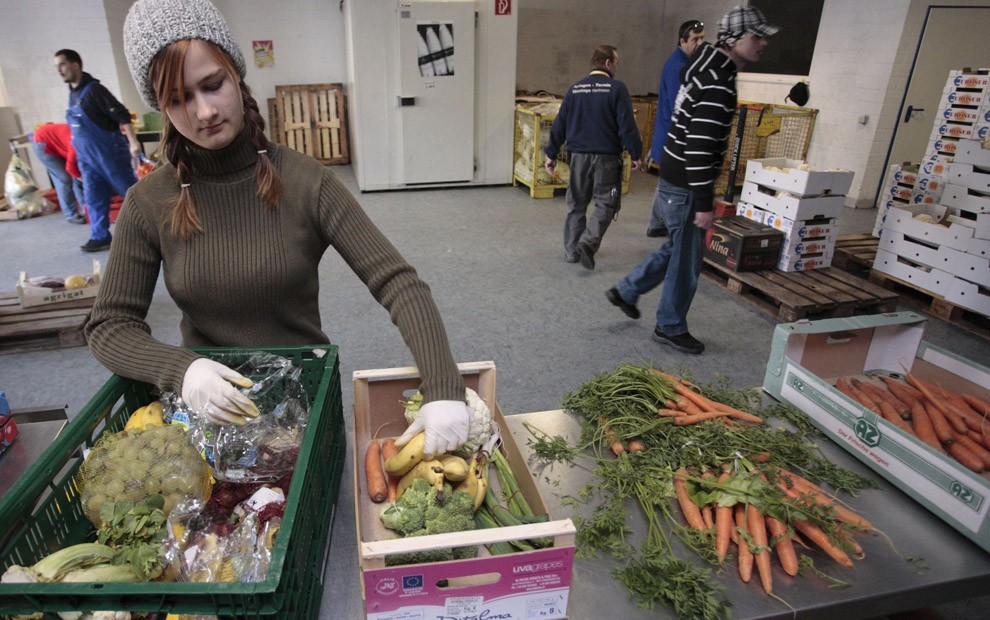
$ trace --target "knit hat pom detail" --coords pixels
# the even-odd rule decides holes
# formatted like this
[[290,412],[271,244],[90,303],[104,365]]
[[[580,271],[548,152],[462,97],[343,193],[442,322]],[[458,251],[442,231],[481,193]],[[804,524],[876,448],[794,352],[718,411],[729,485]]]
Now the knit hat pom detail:
[[241,78],[246,76],[246,65],[242,52],[222,15],[209,0],[137,0],[130,9],[126,18],[123,31],[124,50],[131,74],[144,103],[156,111],[160,109],[148,74],[151,63],[158,53],[172,43],[185,39],[198,39],[214,43],[229,54]]

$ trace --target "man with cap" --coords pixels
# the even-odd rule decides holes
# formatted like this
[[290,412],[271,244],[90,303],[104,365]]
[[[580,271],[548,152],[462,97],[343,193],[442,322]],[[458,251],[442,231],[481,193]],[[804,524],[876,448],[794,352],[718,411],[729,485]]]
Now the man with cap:
[[[683,22],[679,29],[678,45],[663,66],[658,88],[657,114],[652,135],[652,142],[649,158],[653,161],[660,162],[664,143],[668,132],[677,94],[680,88],[682,71],[693,54],[705,40],[704,23],[699,20],[693,19]],[[656,203],[651,211],[647,233],[648,237],[666,237],[667,230],[656,210]]]
[[137,182],[135,168],[142,149],[134,131],[129,110],[112,95],[107,88],[82,69],[82,59],[76,51],[62,48],[54,54],[56,70],[69,87],[69,105],[67,117],[83,180],[84,196],[90,220],[90,239],[80,247],[83,251],[94,252],[109,249],[111,241],[109,213],[111,199],[114,194],[124,196],[130,186]]
[[669,230],[668,240],[655,250],[606,293],[607,300],[631,318],[639,318],[640,313],[636,305],[639,296],[664,283],[657,311],[653,339],[684,353],[701,354],[706,347],[688,331],[687,315],[695,294],[702,265],[705,232],[713,223],[714,182],[721,169],[737,101],[736,86],[737,72],[759,61],[768,43],[768,38],[780,29],[768,23],[758,8],[751,6],[736,6],[720,19],[715,47],[704,43],[686,68],[675,106],[671,129],[667,135],[660,163],[660,175],[655,200],[664,223]]

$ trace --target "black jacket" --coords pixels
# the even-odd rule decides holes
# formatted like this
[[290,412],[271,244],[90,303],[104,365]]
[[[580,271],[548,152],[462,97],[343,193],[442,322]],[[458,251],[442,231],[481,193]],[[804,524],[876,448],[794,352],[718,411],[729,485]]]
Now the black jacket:
[[569,152],[588,153],[620,154],[624,146],[634,161],[640,159],[642,151],[642,141],[635,120],[630,95],[624,83],[612,78],[602,71],[593,71],[590,75],[571,86],[566,94],[552,125],[549,140],[544,153],[554,160],[565,141]]

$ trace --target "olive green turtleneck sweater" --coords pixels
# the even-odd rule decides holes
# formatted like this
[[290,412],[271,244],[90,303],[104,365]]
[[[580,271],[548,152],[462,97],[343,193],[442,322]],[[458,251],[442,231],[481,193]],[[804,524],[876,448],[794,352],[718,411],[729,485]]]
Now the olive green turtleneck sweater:
[[182,312],[181,329],[184,346],[218,346],[251,347],[322,344],[330,342],[320,326],[318,264],[329,245],[333,247],[391,315],[423,375],[422,390],[426,400],[464,400],[464,385],[455,365],[442,321],[429,289],[331,172],[314,159],[271,143],[267,153],[282,177],[282,201],[276,210],[266,207],[258,195],[253,171],[258,155],[243,133],[230,146],[214,151],[193,147],[191,188],[203,232],[184,240],[172,234],[168,220],[180,187],[172,165],[164,165],[129,190],[121,211],[99,295],[85,329],[91,351],[102,364],[119,375],[154,384],[164,390],[180,390],[185,370],[198,355],[188,349],[167,345],[153,338],[145,320],[161,267],[169,293]]

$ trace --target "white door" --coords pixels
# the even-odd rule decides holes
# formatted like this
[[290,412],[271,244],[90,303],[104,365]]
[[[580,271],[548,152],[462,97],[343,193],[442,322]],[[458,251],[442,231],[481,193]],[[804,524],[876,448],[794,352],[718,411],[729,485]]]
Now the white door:
[[399,107],[402,141],[402,179],[406,185],[471,181],[474,173],[475,15],[474,0],[400,0],[398,13],[399,45],[399,95],[395,104]]
[[975,69],[990,67],[990,37],[987,32],[990,21],[990,6],[985,8],[973,7],[930,7],[915,64],[897,124],[887,165],[909,162],[919,162],[925,155],[949,70],[967,67]]

